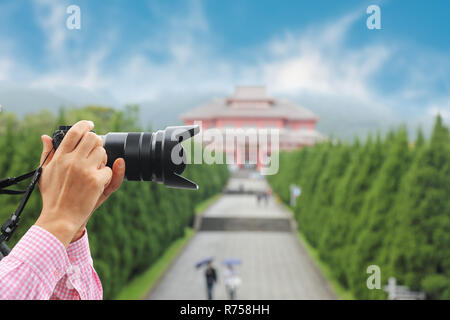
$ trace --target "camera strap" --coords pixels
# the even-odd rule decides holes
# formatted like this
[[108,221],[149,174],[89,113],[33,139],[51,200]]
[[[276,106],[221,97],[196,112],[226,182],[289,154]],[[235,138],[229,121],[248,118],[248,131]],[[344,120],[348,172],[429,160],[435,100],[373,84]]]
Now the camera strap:
[[6,188],[19,183],[20,182],[31,177],[35,174],[36,170],[34,170],[30,172],[22,175],[18,177],[12,177],[0,180],[0,194],[8,194],[15,195],[22,194],[26,193],[26,190],[14,190],[4,189]]
[[[17,177],[13,177],[0,180],[0,194],[11,194],[9,195],[25,194],[17,208],[10,218],[5,221],[1,227],[0,242],[0,259],[8,254],[9,250],[3,242],[9,240],[13,234],[17,227],[20,219],[20,216],[33,191],[36,184],[37,184],[42,173],[43,166],[46,162],[49,156],[54,150],[54,148],[52,148],[45,158],[41,165],[35,170]],[[27,189],[25,190],[5,190],[4,188],[14,185],[28,178],[33,177]]]

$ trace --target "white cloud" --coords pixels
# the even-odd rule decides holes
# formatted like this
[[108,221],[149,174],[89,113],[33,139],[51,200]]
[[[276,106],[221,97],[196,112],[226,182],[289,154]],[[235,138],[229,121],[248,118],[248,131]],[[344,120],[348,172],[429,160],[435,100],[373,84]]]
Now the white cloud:
[[[405,67],[405,75],[408,79],[407,86],[388,95],[381,93],[374,84],[375,77],[386,68],[386,64],[398,61],[398,47],[390,43],[373,43],[350,47],[345,43],[356,21],[365,11],[354,12],[330,23],[311,26],[300,31],[291,30],[254,48],[246,48],[250,59],[240,60],[230,58],[218,51],[219,35],[212,32],[200,1],[191,1],[187,9],[177,14],[170,14],[153,4],[151,10],[166,21],[156,30],[149,30],[146,38],[135,46],[134,50],[112,62],[105,63],[114,51],[116,33],[112,32],[103,42],[90,48],[81,58],[67,49],[67,36],[65,26],[65,9],[61,4],[48,0],[35,0],[38,23],[47,36],[46,47],[54,64],[46,73],[37,72],[31,65],[18,67],[12,56],[0,57],[0,80],[14,80],[18,73],[26,86],[33,89],[50,90],[53,94],[64,95],[67,100],[77,103],[111,103],[116,105],[130,103],[150,102],[154,105],[164,106],[168,96],[173,100],[178,96],[185,100],[187,96],[223,95],[231,92],[236,84],[265,84],[273,95],[287,97],[319,113],[324,129],[331,131],[352,132],[383,127],[413,117],[415,122],[428,116],[441,106],[448,118],[449,96],[429,97],[430,73],[438,81],[446,76],[444,71],[432,65],[413,63]],[[429,100],[426,107],[412,115],[398,112],[398,106],[415,102],[418,98]],[[448,60],[437,55],[436,59],[448,65]],[[148,52],[160,54],[164,59],[156,59]]]
[[436,102],[434,102],[428,106],[427,107],[428,113],[434,117],[440,114],[444,121],[446,121],[450,120],[450,98],[447,98]]
[[35,16],[39,26],[45,34],[47,39],[47,51],[54,57],[64,54],[66,35],[65,23],[66,19],[66,8],[62,1],[46,0],[33,0],[34,7],[36,12]]
[[373,74],[379,71],[383,64],[391,56],[391,50],[385,46],[379,45],[371,45],[354,49],[347,49],[344,42],[351,26],[357,18],[356,14],[351,14],[334,23],[297,34],[289,33],[278,39],[269,43],[268,47],[273,56],[262,65],[264,79],[270,88],[276,92],[292,94],[304,91],[313,92],[320,94],[337,94],[351,96],[366,100],[371,100],[371,92],[369,82]]

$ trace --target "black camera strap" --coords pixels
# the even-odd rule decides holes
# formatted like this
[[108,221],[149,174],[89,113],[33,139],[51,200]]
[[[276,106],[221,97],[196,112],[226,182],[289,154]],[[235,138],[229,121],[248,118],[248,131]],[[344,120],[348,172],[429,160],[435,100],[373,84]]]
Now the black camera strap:
[[34,170],[30,172],[22,175],[18,177],[12,177],[0,180],[0,194],[9,194],[13,195],[22,194],[26,193],[26,190],[14,190],[4,189],[6,188],[19,183],[20,182],[33,176],[36,172],[36,170]]
[[[35,170],[25,174],[18,177],[13,177],[0,180],[0,194],[11,194],[9,195],[25,194],[17,208],[10,218],[5,221],[1,227],[0,242],[0,260],[9,253],[9,248],[3,243],[9,240],[18,226],[20,216],[26,205],[42,173],[42,168],[49,156],[54,150],[54,148],[52,148],[45,158],[41,165]],[[27,189],[25,190],[5,190],[4,188],[14,185],[30,177],[33,177]]]

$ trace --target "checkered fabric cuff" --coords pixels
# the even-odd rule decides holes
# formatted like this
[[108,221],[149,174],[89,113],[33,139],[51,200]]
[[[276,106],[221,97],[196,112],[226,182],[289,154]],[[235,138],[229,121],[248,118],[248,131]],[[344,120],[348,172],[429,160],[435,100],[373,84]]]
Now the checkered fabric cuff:
[[82,265],[86,264],[93,265],[93,261],[91,257],[87,232],[86,228],[82,237],[76,241],[72,243],[70,243],[67,249],[67,253],[70,261],[72,265]]
[[27,232],[12,250],[9,256],[13,257],[18,260],[29,266],[37,276],[53,290],[53,289],[56,284],[65,274],[67,269],[70,264],[66,250],[64,246],[54,235],[42,228],[34,225]]

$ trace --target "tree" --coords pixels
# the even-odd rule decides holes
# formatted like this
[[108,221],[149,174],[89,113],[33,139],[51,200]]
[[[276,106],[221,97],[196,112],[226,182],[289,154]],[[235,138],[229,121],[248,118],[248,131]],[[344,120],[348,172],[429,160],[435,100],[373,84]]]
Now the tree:
[[325,143],[293,152],[281,152],[280,157],[280,170],[278,174],[269,178],[271,186],[284,202],[289,203],[288,187],[292,183],[302,186],[302,193],[294,210],[299,228],[313,247],[317,248],[322,261],[329,265],[335,279],[348,288],[359,298],[378,299],[387,297],[382,290],[369,290],[366,286],[368,265],[374,264],[380,266],[383,283],[391,276],[396,277],[399,283],[426,292],[427,297],[435,299],[450,299],[450,175],[450,141],[449,132],[438,116],[430,142],[426,142],[419,128],[415,144],[408,143],[405,127],[391,131],[382,140],[379,134],[375,140],[369,137],[365,143],[356,142],[352,145]]
[[393,213],[393,207],[400,184],[401,179],[408,168],[410,163],[410,153],[408,145],[407,134],[406,130],[403,126],[397,133],[388,147],[386,160],[383,163],[379,173],[374,178],[373,186],[369,191],[362,207],[361,212],[356,221],[352,232],[355,245],[352,250],[353,258],[353,262],[348,268],[348,273],[347,277],[351,286],[358,297],[364,298],[373,297],[384,298],[384,293],[377,290],[368,290],[365,284],[366,274],[366,270],[369,265],[379,265],[383,271],[384,265],[381,264],[380,255],[381,251],[390,249],[383,246],[385,237],[390,233],[395,231],[389,229],[389,222]]
[[[436,120],[432,137],[429,145],[424,147],[420,150],[403,181],[396,209],[396,231],[392,250],[389,261],[391,273],[401,282],[415,289],[423,289],[434,298],[449,298],[450,258],[450,195],[450,141],[448,129],[442,123],[442,119],[439,115]],[[440,287],[436,285],[436,279],[442,279],[447,278]]]

